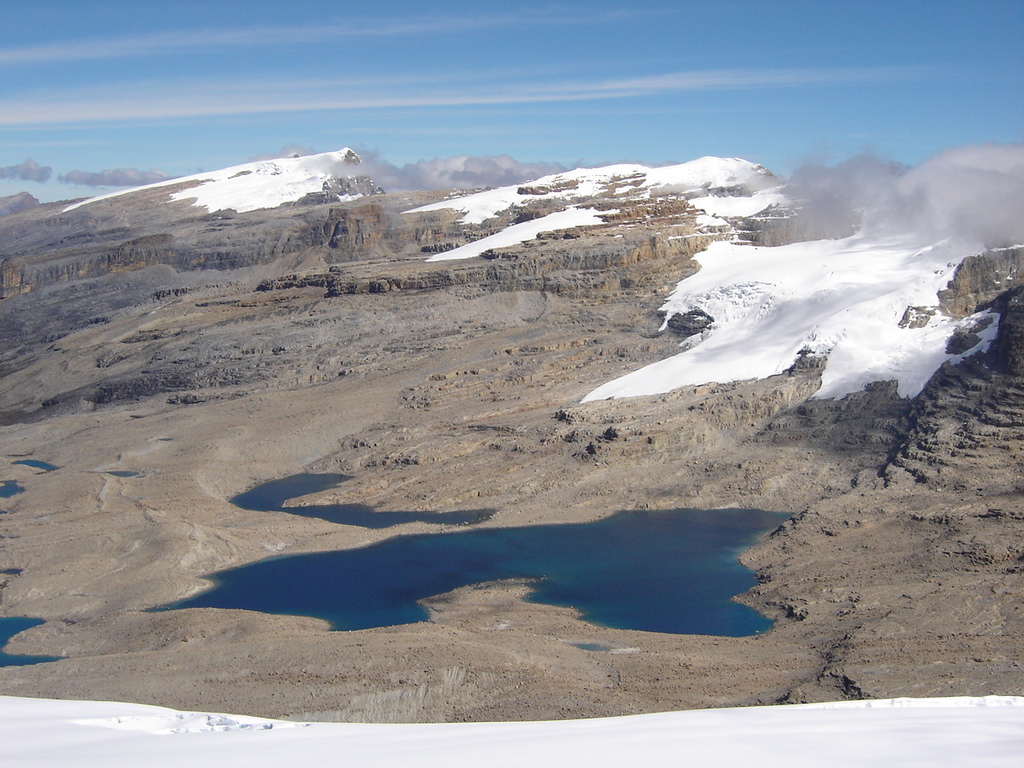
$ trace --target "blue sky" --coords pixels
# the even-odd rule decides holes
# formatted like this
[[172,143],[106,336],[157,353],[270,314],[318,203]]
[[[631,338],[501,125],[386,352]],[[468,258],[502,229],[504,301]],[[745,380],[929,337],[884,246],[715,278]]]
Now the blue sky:
[[785,175],[807,160],[837,162],[864,151],[912,165],[945,148],[967,144],[1024,142],[1024,2],[996,2],[847,2],[604,2],[402,2],[231,1],[142,3],[113,0],[3,2],[0,48],[0,196],[26,190],[43,200],[66,199],[104,191],[66,180],[113,169],[155,169],[174,176],[233,165],[289,147],[326,151],[352,145],[398,165],[432,157],[509,155],[517,160],[589,165],[626,160],[657,164],[711,155],[746,157]]

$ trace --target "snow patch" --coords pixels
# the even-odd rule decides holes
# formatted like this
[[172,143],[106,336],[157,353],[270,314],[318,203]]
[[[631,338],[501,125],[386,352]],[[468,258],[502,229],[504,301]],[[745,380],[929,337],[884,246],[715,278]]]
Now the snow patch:
[[499,232],[451,250],[431,256],[427,261],[439,261],[463,259],[479,256],[487,250],[519,244],[532,239],[542,232],[567,229],[579,226],[589,226],[603,223],[600,217],[601,213],[608,214],[592,209],[578,209],[573,207],[568,209],[535,219],[513,225]]
[[[0,765],[11,766],[102,768],[114,765],[145,765],[149,768],[179,768],[183,765],[244,765],[248,768],[274,768],[295,763],[307,768],[348,765],[370,768],[470,768],[483,765],[499,768],[583,768],[622,768],[629,765],[757,766],[764,768],[859,768],[868,765],[1016,768],[1024,751],[1024,697],[995,696],[892,700],[690,711],[581,720],[530,722],[391,725],[314,723],[299,728],[290,723],[220,715],[192,715],[158,707],[110,702],[65,701],[0,697]],[[221,724],[220,717],[238,723],[269,723],[270,728],[244,729]],[[188,730],[173,730],[194,716],[198,725]]]
[[715,217],[750,217],[756,215],[773,204],[785,204],[789,201],[785,194],[776,189],[757,192],[748,196],[705,196],[689,199],[690,203],[697,208],[703,209],[708,215]]
[[[536,200],[571,200],[630,190],[645,196],[744,186],[754,191],[778,186],[778,182],[763,167],[738,158],[705,157],[686,163],[656,168],[635,164],[620,164],[591,169],[580,169],[547,176],[527,184],[502,187],[459,197],[411,209],[405,213],[414,213],[451,209],[463,212],[462,223],[478,224],[515,205],[521,205]],[[751,215],[769,205],[775,198],[754,196],[759,202],[747,204],[743,211],[764,202],[750,213],[735,215]],[[709,198],[722,201],[728,198]],[[730,203],[722,203],[723,209]]]
[[[216,171],[171,179],[165,181],[106,194],[75,203],[65,208],[66,212],[100,201],[147,190],[190,183],[190,188],[170,194],[172,200],[192,200],[194,205],[210,212],[231,209],[242,212],[278,207],[284,203],[297,201],[308,194],[323,191],[325,182],[335,178],[353,176],[353,167],[358,167],[360,160],[352,150],[346,148],[338,151],[305,156],[261,161],[235,166]],[[355,199],[358,195],[348,195],[338,199]]]
[[72,721],[78,725],[95,726],[130,731],[139,731],[154,734],[178,734],[212,732],[267,730],[275,728],[301,727],[306,724],[247,717],[216,714],[169,712],[165,714],[140,714],[101,718],[84,719]]

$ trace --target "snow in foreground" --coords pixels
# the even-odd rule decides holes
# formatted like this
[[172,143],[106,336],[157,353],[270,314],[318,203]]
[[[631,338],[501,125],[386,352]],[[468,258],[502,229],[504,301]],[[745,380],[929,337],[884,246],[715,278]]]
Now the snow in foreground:
[[[875,381],[896,379],[900,396],[916,396],[941,364],[985,349],[997,335],[996,314],[980,336],[981,342],[962,356],[945,353],[946,342],[958,324],[978,322],[980,317],[957,321],[939,313],[937,292],[946,286],[961,261],[976,250],[972,246],[948,241],[932,245],[913,237],[855,235],[846,239],[803,242],[768,248],[718,241],[694,258],[702,265],[698,273],[680,282],[662,308],[668,317],[699,309],[715,319],[703,335],[689,339],[680,353],[609,382],[588,394],[584,401],[665,393],[680,386],[765,378],[790,368],[801,349],[828,357],[818,398],[839,398]],[[915,316],[924,325],[913,328]]]
[[763,768],[898,766],[1018,767],[1024,754],[1024,697],[991,697],[976,698],[908,699],[695,711],[574,721],[425,725],[304,724],[236,716],[187,713],[145,705],[0,697],[0,763],[6,767],[31,766],[35,768],[141,766],[149,768],[239,765],[254,768],[300,764],[305,768],[344,765],[366,768],[501,768],[505,766],[520,768],[625,768],[629,766],[757,766]]
[[259,161],[186,177],[179,177],[149,185],[121,190],[80,201],[65,208],[64,213],[98,201],[146,190],[191,182],[191,187],[169,195],[174,200],[192,200],[194,206],[205,208],[209,212],[231,209],[241,212],[273,208],[289,202],[296,202],[308,194],[324,191],[324,183],[334,178],[350,176],[361,161],[355,153],[346,148],[338,151],[305,156]]

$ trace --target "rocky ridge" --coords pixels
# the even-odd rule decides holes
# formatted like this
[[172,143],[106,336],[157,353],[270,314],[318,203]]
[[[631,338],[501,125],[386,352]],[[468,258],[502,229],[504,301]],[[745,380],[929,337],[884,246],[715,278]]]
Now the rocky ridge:
[[30,209],[39,205],[39,201],[32,195],[26,192],[22,192],[13,195],[0,198],[0,216],[11,214]]

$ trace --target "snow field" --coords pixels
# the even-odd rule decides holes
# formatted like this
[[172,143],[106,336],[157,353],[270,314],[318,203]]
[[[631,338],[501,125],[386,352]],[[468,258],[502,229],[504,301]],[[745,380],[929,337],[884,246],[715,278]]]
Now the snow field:
[[[661,309],[669,317],[700,308],[716,320],[701,336],[687,340],[681,353],[623,376],[592,391],[583,401],[664,393],[681,386],[764,378],[785,371],[803,349],[828,357],[818,398],[837,398],[859,390],[872,381],[897,379],[900,396],[915,396],[941,364],[956,357],[945,352],[945,344],[958,322],[937,312],[937,292],[946,286],[957,265],[975,250],[968,244],[946,242],[934,245],[909,238],[880,238],[859,234],[845,239],[805,242],[769,248],[718,241],[696,257],[702,270],[679,283]],[[915,307],[934,313],[922,328],[900,327],[905,315]],[[995,334],[995,323],[988,326],[976,351],[991,342]]]
[[427,262],[464,259],[478,256],[490,249],[520,244],[534,238],[542,232],[601,224],[600,212],[593,209],[579,209],[573,207],[535,219],[513,225],[499,232],[472,242],[449,251],[437,254],[427,259]]
[[981,698],[909,699],[693,711],[584,720],[508,723],[390,725],[295,723],[234,716],[187,713],[146,705],[0,697],[0,763],[9,768],[144,766],[151,768],[178,768],[182,765],[258,768],[300,764],[305,768],[344,765],[366,768],[549,768],[622,768],[626,766],[672,766],[790,768],[860,768],[864,766],[1017,768],[1024,750],[1024,698],[991,696]]
[[350,160],[355,155],[348,148],[339,151],[299,157],[260,161],[231,167],[216,171],[171,179],[153,184],[117,191],[75,203],[65,208],[64,213],[95,202],[143,190],[193,182],[194,186],[170,195],[172,200],[193,200],[193,205],[204,208],[209,212],[230,209],[243,212],[277,207],[285,203],[297,201],[308,194],[322,191],[324,182],[333,178],[353,175],[353,168],[359,168]]
[[[745,184],[754,189],[768,185],[777,186],[777,182],[763,168],[747,161],[735,158],[706,157],[686,163],[658,168],[634,164],[621,164],[592,169],[579,169],[544,177],[525,185],[515,185],[492,189],[415,208],[405,212],[414,213],[445,209],[463,211],[462,223],[478,224],[515,205],[537,200],[585,198],[604,194],[609,187],[619,185],[623,190],[634,189],[646,194],[691,192],[712,187],[731,187]],[[766,196],[761,207],[745,215],[751,215],[769,205],[774,199]],[[518,193],[524,186],[534,191],[529,194]]]

